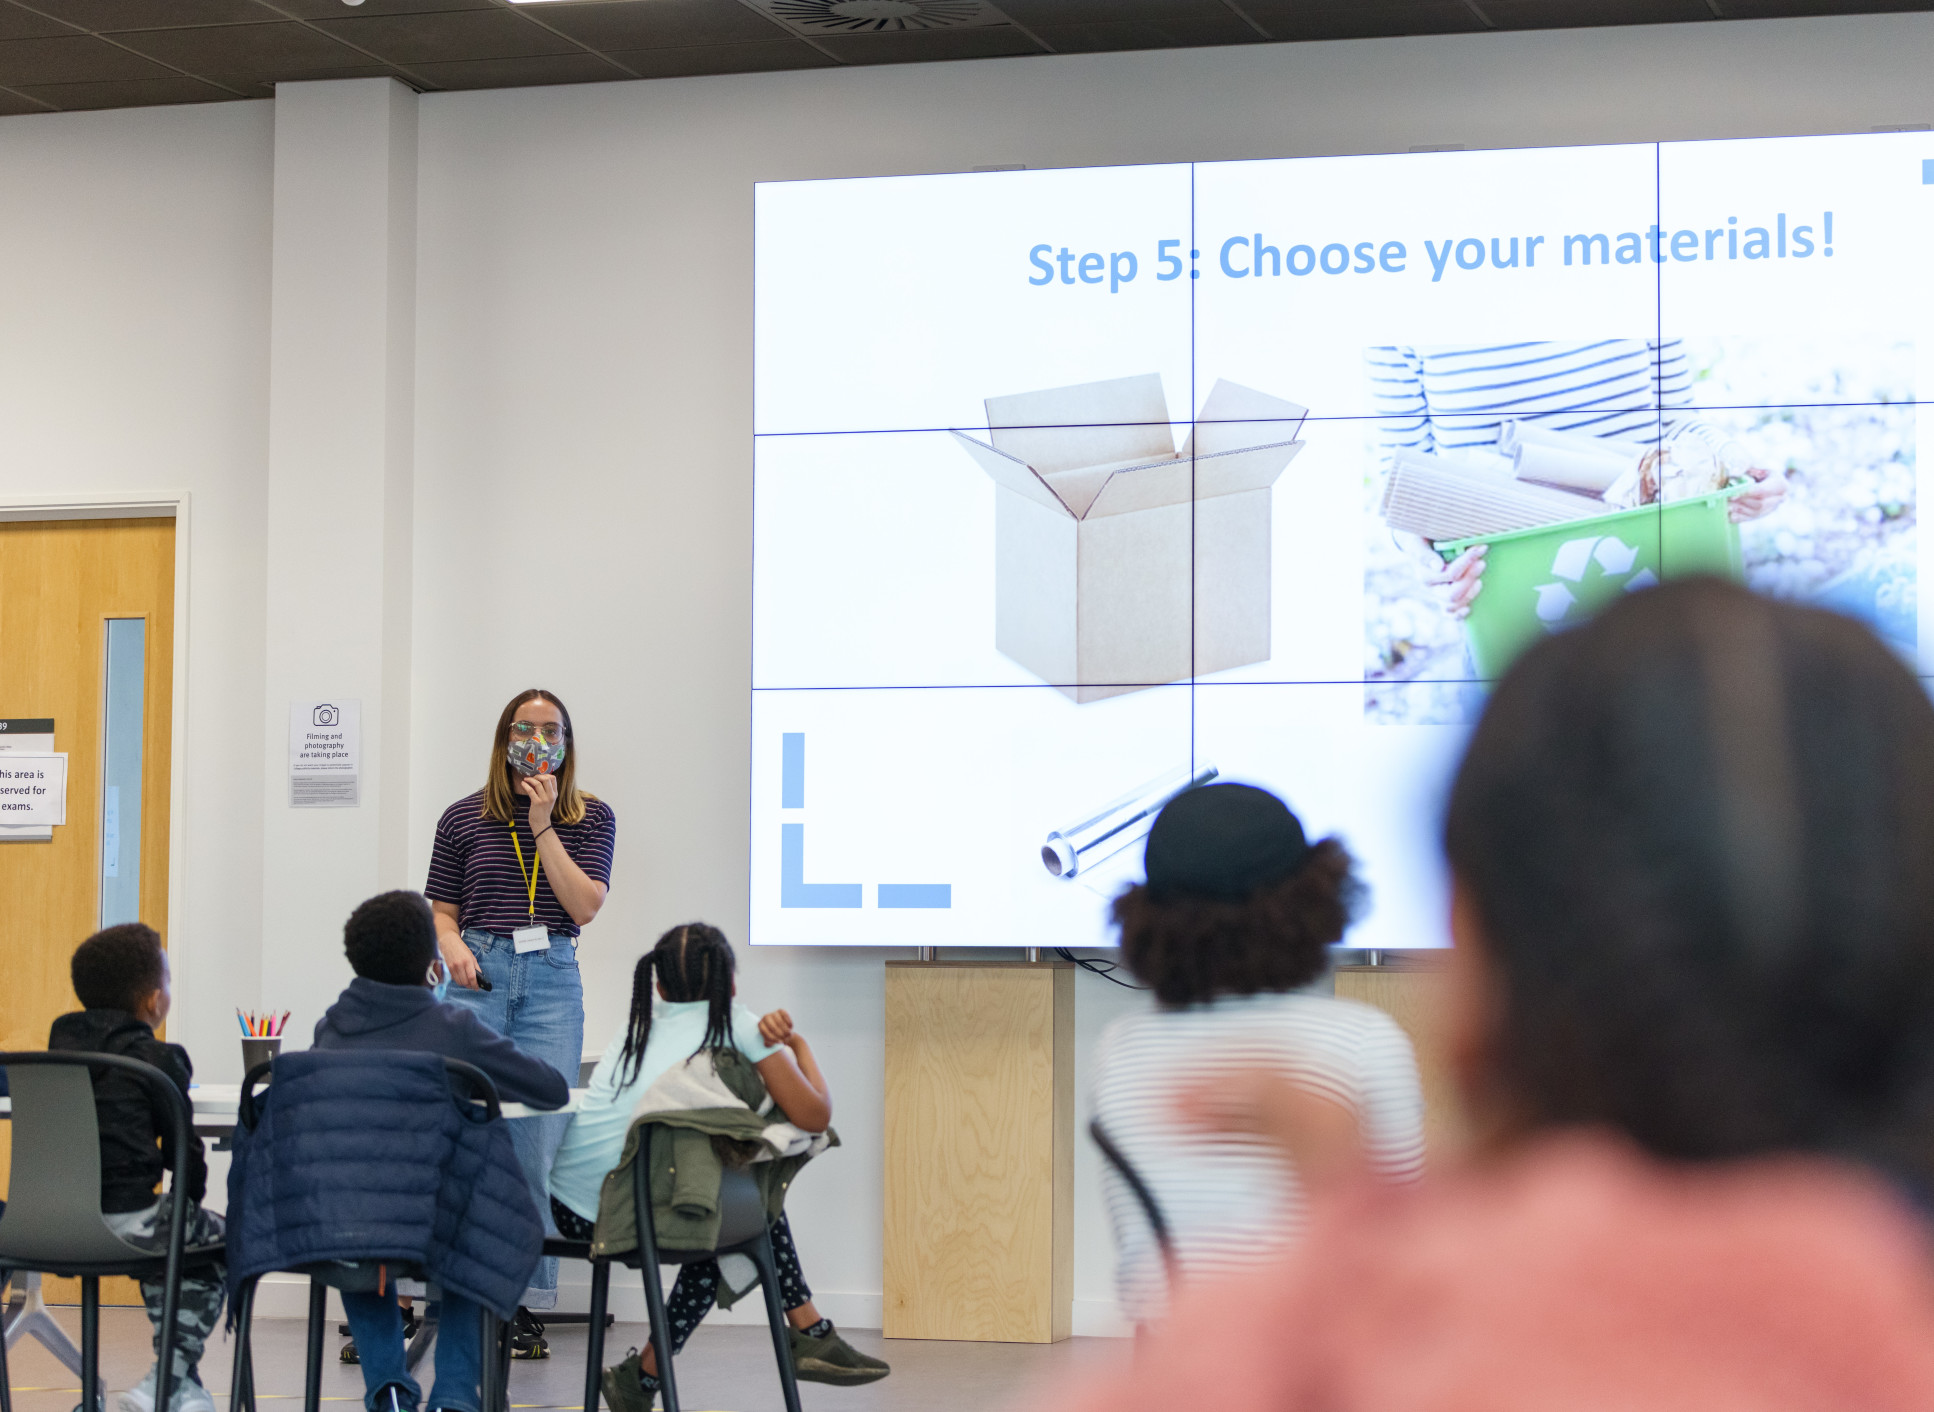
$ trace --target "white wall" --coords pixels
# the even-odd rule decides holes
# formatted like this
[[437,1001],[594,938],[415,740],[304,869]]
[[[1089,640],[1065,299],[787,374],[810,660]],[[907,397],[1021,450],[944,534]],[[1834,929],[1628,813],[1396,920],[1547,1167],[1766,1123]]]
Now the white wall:
[[176,832],[182,883],[171,900],[179,999],[172,1033],[222,1068],[235,1049],[234,1006],[255,1003],[260,987],[262,851],[263,531],[269,316],[269,230],[273,103],[249,103],[0,119],[0,189],[7,193],[6,217],[0,220],[0,503],[106,493],[188,492],[189,510],[176,550],[188,553],[186,680],[176,683],[189,715],[185,754],[173,759],[184,801]]
[[[493,714],[516,688],[543,682],[573,706],[586,778],[620,816],[616,885],[583,950],[591,1043],[621,1020],[633,958],[668,924],[700,915],[744,936],[749,658],[752,182],[769,179],[1400,150],[1454,142],[1477,147],[1862,130],[1934,120],[1925,74],[1934,15],[1898,15],[1008,60],[424,96],[420,111],[408,867],[390,883],[421,885],[435,815],[479,782]],[[266,699],[261,599],[269,310],[270,104],[0,120],[0,176],[12,200],[0,234],[0,493],[188,485],[195,495],[186,884],[175,941],[198,985],[178,1034],[207,1049],[206,1070],[232,1078],[235,1044],[219,1020],[241,998],[297,1006],[300,1032],[328,999],[277,989],[290,939],[261,913],[263,875],[336,863],[328,856],[264,856],[264,728],[287,704]],[[808,1274],[836,1319],[878,1326],[882,984],[879,953],[743,954],[742,992],[756,1005],[786,1004],[819,1047],[836,1087],[845,1145],[801,1188],[793,1207]],[[1112,1328],[1108,1242],[1085,1144],[1077,1161],[1076,1330]],[[1079,1051],[1134,997],[1081,977]],[[829,252],[829,278],[865,278],[866,251]]]

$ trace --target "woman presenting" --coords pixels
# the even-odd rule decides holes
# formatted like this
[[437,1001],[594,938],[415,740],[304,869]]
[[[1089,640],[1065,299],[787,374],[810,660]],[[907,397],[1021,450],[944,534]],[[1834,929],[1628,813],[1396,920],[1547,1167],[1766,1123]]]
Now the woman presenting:
[[[597,915],[608,892],[616,819],[609,806],[577,788],[571,719],[561,700],[546,690],[521,691],[504,709],[496,727],[485,786],[448,807],[438,823],[425,893],[432,901],[441,952],[455,983],[447,999],[470,1007],[484,1022],[576,1082],[582,1057],[584,1012],[576,949],[581,928]],[[540,1211],[548,1210],[546,1175],[570,1120],[568,1116],[520,1120],[509,1129]],[[558,1261],[543,1259],[512,1331],[515,1355],[524,1358],[548,1357],[541,1327],[527,1311],[555,1307]]]

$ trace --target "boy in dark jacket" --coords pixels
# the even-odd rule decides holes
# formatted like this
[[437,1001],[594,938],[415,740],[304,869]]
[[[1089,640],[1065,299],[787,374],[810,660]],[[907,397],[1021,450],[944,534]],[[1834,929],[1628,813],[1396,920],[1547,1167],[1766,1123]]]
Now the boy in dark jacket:
[[[570,1097],[566,1077],[483,1024],[472,1012],[441,1000],[450,976],[439,955],[432,912],[426,898],[413,891],[381,893],[358,906],[344,927],[345,950],[356,976],[315,1028],[315,1049],[424,1050],[474,1065],[492,1079],[502,1100],[550,1110],[561,1107]],[[343,1354],[363,1366],[368,1412],[406,1412],[419,1404],[421,1392],[406,1367],[402,1315],[394,1289],[378,1294],[344,1292],[342,1298],[355,1352]],[[446,1293],[441,1301],[436,1344],[436,1377],[428,1406],[441,1412],[479,1412],[480,1311],[474,1303]]]
[[[167,1074],[187,1099],[193,1071],[183,1047],[157,1039],[155,1032],[171,1008],[169,965],[158,934],[145,924],[129,923],[106,928],[82,942],[71,960],[71,984],[85,1009],[58,1017],[51,1027],[48,1049],[115,1054],[144,1062]],[[176,1159],[172,1126],[165,1108],[137,1079],[110,1070],[92,1078],[101,1147],[102,1211],[110,1230],[140,1248],[164,1253],[169,1239],[170,1203],[155,1190]],[[224,1281],[220,1264],[184,1268],[178,1302],[171,1405],[173,1412],[214,1412],[214,1402],[198,1378],[199,1359],[222,1313]],[[223,1218],[200,1208],[206,1185],[206,1164],[201,1139],[192,1135],[186,1163],[187,1197],[184,1242],[189,1246],[215,1243],[223,1239]],[[158,1362],[138,1385],[120,1395],[120,1412],[153,1412]],[[140,1285],[159,1355],[163,1285],[151,1278]]]

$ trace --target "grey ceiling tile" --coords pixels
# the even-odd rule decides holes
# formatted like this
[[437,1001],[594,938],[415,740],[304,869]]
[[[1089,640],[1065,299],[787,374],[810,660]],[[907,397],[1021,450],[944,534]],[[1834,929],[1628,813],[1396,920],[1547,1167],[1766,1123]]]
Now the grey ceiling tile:
[[620,80],[631,77],[598,56],[581,50],[565,54],[466,61],[425,62],[411,65],[411,72],[445,90],[475,89]]
[[1286,5],[1250,0],[1243,9],[1278,41],[1317,40],[1481,31],[1486,26],[1469,7],[1455,0],[1355,0],[1351,3],[1334,3]]
[[0,89],[0,115],[9,116],[50,112],[48,104],[9,90]]
[[1029,25],[1031,32],[1059,53],[1104,52],[1175,47],[1211,46],[1238,43],[1263,42],[1263,37],[1240,19],[1226,14],[1219,20],[1208,17],[1067,25]]
[[1039,26],[1066,26],[1189,19],[1240,19],[1223,0],[999,0],[998,9],[1016,22],[1031,28]]
[[383,15],[316,21],[325,32],[390,62],[406,65],[448,61],[502,59],[582,52],[582,47],[507,9]]
[[64,20],[75,26],[96,31],[163,28],[188,25],[235,23],[276,19],[276,15],[254,0],[18,0],[24,6]]
[[163,105],[213,101],[234,101],[235,95],[195,79],[173,76],[161,78],[19,86],[22,92],[50,103],[65,111]]
[[1928,10],[1931,6],[1923,0],[1842,0],[1838,4],[1833,0],[1802,0],[1718,0],[1718,6],[1725,17],[1738,19],[1817,16],[1852,14],[1913,12]]
[[847,64],[864,64],[939,61],[1042,53],[1042,49],[1021,30],[1012,26],[989,26],[937,31],[896,32],[851,36],[820,36],[815,41],[826,51]]
[[496,0],[367,0],[360,6],[351,8],[341,0],[257,0],[257,3],[296,18],[307,19],[330,19],[353,15],[366,17],[443,11],[499,9]]
[[0,84],[21,85],[171,77],[169,69],[90,35],[0,41]]
[[233,74],[269,78],[318,75],[370,65],[368,57],[307,26],[288,21],[264,24],[232,25],[117,33],[117,41],[157,60],[198,75]]
[[646,3],[546,4],[530,7],[532,17],[598,49],[610,51],[780,40],[788,35],[783,27],[734,0],[650,0]]
[[1555,28],[1707,21],[1716,18],[1703,0],[1477,0],[1481,8],[1501,28]]
[[837,62],[805,42],[789,38],[760,42],[713,45],[664,47],[648,50],[612,52],[612,57],[642,77],[653,78],[757,72],[834,66]]
[[8,3],[0,3],[0,39],[69,35],[77,32],[75,28],[49,15]]

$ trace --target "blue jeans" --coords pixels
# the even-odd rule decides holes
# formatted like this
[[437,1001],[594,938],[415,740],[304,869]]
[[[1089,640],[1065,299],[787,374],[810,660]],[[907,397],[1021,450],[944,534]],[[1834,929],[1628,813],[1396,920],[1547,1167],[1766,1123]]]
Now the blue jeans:
[[[342,1302],[361,1365],[366,1387],[365,1403],[370,1412],[391,1412],[388,1399],[378,1400],[378,1393],[387,1386],[398,1385],[406,1390],[405,1406],[416,1406],[422,1401],[420,1386],[407,1371],[402,1319],[394,1291],[383,1294],[342,1292]],[[445,1292],[440,1301],[435,1349],[435,1379],[428,1407],[453,1412],[480,1412],[481,1312],[477,1304]]]
[[[551,1064],[575,1087],[583,1053],[583,994],[573,937],[551,932],[549,950],[516,954],[511,937],[473,928],[462,932],[463,939],[494,988],[488,992],[452,986],[446,999],[470,1008],[487,1026],[513,1041],[524,1052]],[[551,1163],[570,1123],[569,1115],[518,1119],[507,1124],[546,1233],[556,1234],[550,1224],[547,1185]],[[543,1258],[521,1303],[532,1309],[552,1309],[557,1303],[558,1259]]]

